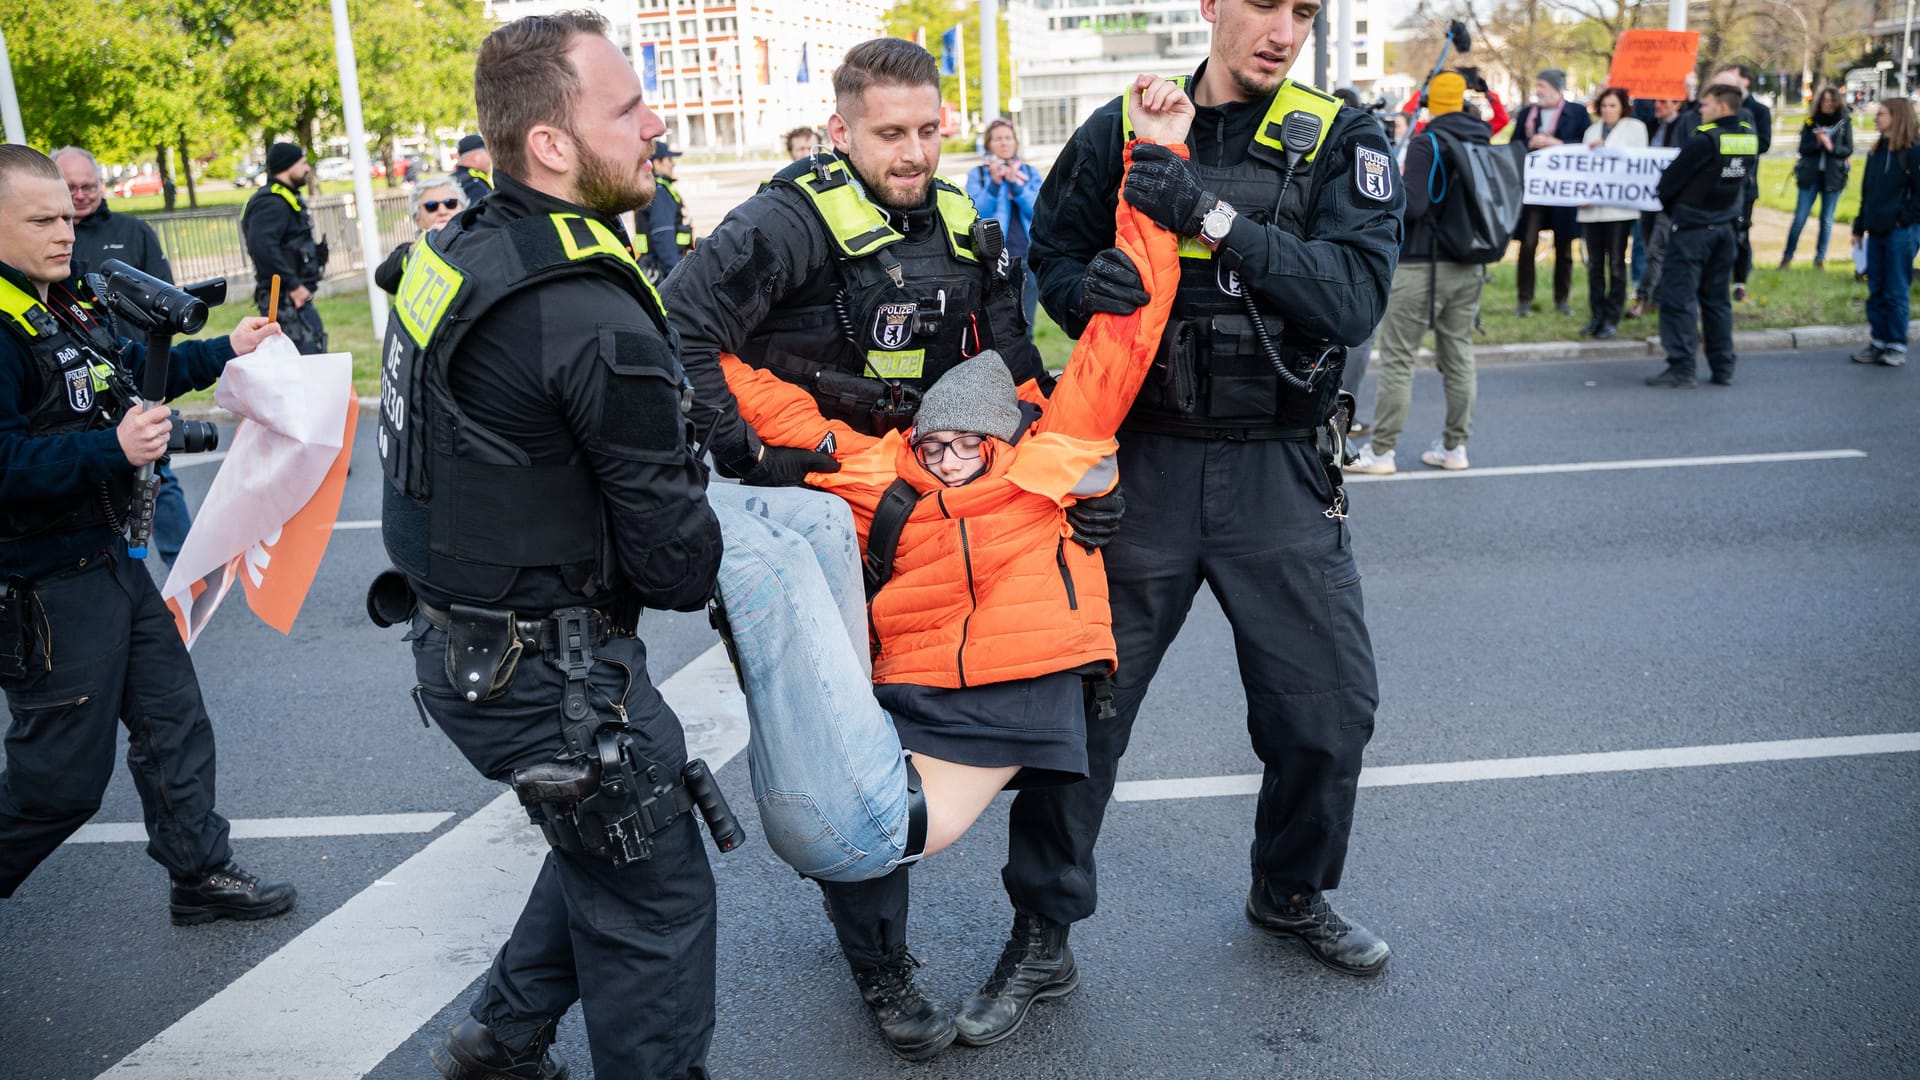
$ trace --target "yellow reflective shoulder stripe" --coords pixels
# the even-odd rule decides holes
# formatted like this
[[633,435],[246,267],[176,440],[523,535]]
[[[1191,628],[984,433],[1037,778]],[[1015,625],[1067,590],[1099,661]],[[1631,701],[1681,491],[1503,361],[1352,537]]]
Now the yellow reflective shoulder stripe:
[[1304,158],[1305,163],[1312,163],[1319,149],[1323,146],[1341,106],[1340,100],[1315,88],[1286,79],[1277,91],[1261,124],[1254,136],[1254,142],[1285,153],[1285,148],[1281,138],[1282,122],[1287,115],[1296,111],[1304,111],[1316,116],[1321,122],[1315,147]]
[[1718,144],[1721,155],[1736,156],[1757,155],[1759,151],[1757,134],[1727,132],[1719,136]]
[[493,190],[495,186],[491,180],[490,173],[469,169],[469,174],[474,177],[480,180],[489,190]]
[[0,311],[25,332],[29,337],[36,338],[42,336],[29,321],[29,314],[36,309],[44,310],[44,305],[35,297],[21,289],[11,281],[0,277]]
[[977,262],[978,258],[972,249],[971,229],[978,216],[977,209],[965,192],[937,178],[935,184],[936,209],[941,219],[953,255],[968,261]]
[[635,237],[634,244],[634,255],[638,258],[650,254],[650,242],[649,235],[645,232],[638,232]]
[[[1134,139],[1135,131],[1130,114],[1130,101],[1132,85],[1130,82],[1121,95],[1121,108],[1122,140],[1123,146]],[[1170,77],[1169,81],[1184,90],[1190,80],[1189,74]]]
[[297,195],[289,189],[276,181],[271,186],[272,192],[282,197],[297,214],[302,208]]
[[425,237],[413,246],[407,259],[401,283],[395,297],[394,310],[402,326],[418,347],[424,349],[466,282],[465,275],[442,257]]
[[797,186],[805,194],[845,256],[855,258],[870,254],[900,239],[902,235],[889,225],[884,214],[861,194],[858,188],[846,174],[846,166],[836,159],[828,168],[829,178],[837,177],[840,182],[821,188],[817,172],[807,172],[794,181]]
[[[664,313],[664,307],[655,288],[642,272],[635,257],[609,228],[597,220],[574,214],[557,213],[550,215],[561,241],[563,252],[570,261],[577,261],[597,256],[608,256],[616,259],[632,270],[651,298],[657,310]],[[587,235],[584,242],[577,234],[583,229]]]

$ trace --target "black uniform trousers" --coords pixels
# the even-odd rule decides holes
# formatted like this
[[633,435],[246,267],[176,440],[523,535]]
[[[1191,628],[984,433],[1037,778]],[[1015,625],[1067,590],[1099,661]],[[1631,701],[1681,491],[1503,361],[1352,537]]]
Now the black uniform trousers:
[[[694,812],[688,812],[653,837],[652,859],[618,868],[594,855],[550,851],[512,933],[497,955],[470,1012],[510,1049],[523,1051],[578,1000],[582,1007],[595,1073],[602,1077],[702,1078],[714,1024],[716,941],[715,886]],[[517,768],[553,760],[563,747],[560,720],[565,675],[531,651],[522,657],[512,682],[499,697],[472,704],[453,692],[445,670],[446,633],[416,617],[412,635],[420,697],[427,712],[481,774],[506,783]],[[649,681],[644,643],[622,636],[597,647],[589,697],[602,716],[612,716],[614,702],[625,707],[636,754],[676,776],[687,761],[685,739],[678,719]]]
[[32,668],[24,678],[0,680],[11,715],[4,772],[0,772],[0,897],[9,897],[32,871],[97,811],[113,770],[118,725],[128,730],[127,762],[142,804],[150,855],[177,880],[194,880],[229,861],[228,822],[215,811],[215,741],[189,654],[143,562],[131,559],[123,548],[39,579],[32,587],[45,618]]
[[1695,353],[1701,342],[1694,323],[1698,318],[1711,373],[1731,377],[1735,365],[1730,291],[1736,256],[1736,226],[1730,222],[1706,226],[1675,227],[1666,243],[1660,286],[1660,336],[1668,366],[1691,375],[1696,371]]
[[1516,233],[1519,244],[1516,271],[1517,302],[1529,305],[1534,299],[1536,287],[1536,255],[1541,231],[1553,230],[1554,261],[1553,274],[1553,301],[1556,307],[1563,306],[1569,302],[1573,264],[1573,242],[1579,235],[1579,229],[1562,231],[1553,229],[1555,207],[1525,205]]
[[1753,264],[1753,256],[1750,234],[1754,207],[1757,201],[1757,193],[1750,193],[1742,203],[1742,215],[1735,227],[1736,233],[1736,256],[1732,272],[1732,281],[1744,284],[1749,280]]
[[1128,508],[1117,535],[1104,551],[1118,652],[1113,720],[1088,722],[1090,777],[1073,785],[1022,790],[1012,805],[1010,849],[1002,880],[1016,909],[1067,924],[1088,917],[1097,905],[1094,847],[1130,734],[1151,680],[1204,582],[1211,589],[1231,623],[1253,748],[1264,767],[1254,826],[1251,865],[1279,893],[1337,888],[1342,875],[1364,747],[1372,734],[1378,687],[1357,572],[1345,523],[1325,515],[1335,495],[1312,442],[1206,440],[1124,431],[1117,456]]
[[882,877],[856,882],[819,881],[826,909],[844,955],[853,971],[860,972],[881,966],[899,955],[907,946],[907,927],[910,897],[910,863]]

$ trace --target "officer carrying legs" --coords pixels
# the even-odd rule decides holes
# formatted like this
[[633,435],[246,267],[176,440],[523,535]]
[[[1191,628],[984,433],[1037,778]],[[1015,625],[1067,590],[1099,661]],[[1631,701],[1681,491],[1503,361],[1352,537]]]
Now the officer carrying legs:
[[368,601],[378,623],[410,618],[418,706],[486,777],[511,784],[553,847],[469,1014],[431,1051],[436,1069],[452,1080],[564,1076],[547,1050],[561,1015],[580,1002],[596,1074],[603,1077],[702,1078],[714,1021],[715,895],[694,812],[721,805],[702,764],[689,761],[680,722],[649,680],[646,645],[635,635],[640,608],[699,610],[712,594],[721,552],[719,528],[705,497],[706,471],[688,444],[687,385],[657,295],[642,275],[617,216],[652,199],[651,141],[665,129],[597,13],[525,17],[497,28],[481,44],[474,81],[478,119],[497,166],[494,194],[414,245],[386,334],[379,447],[384,475],[383,536],[400,575],[382,575]]
[[0,685],[12,716],[0,780],[0,898],[10,897],[33,870],[97,811],[112,773],[118,725],[128,728],[128,763],[144,810],[151,856],[169,870],[175,923],[273,917],[292,909],[296,891],[286,883],[261,881],[231,861],[227,821],[214,809],[215,741],[189,655],[144,563],[130,556],[125,531],[135,503],[136,469],[166,455],[172,430],[168,409],[143,409],[129,399],[149,362],[168,365],[167,397],[212,385],[230,358],[249,352],[276,329],[259,317],[244,318],[228,338],[181,343],[161,358],[121,339],[106,312],[68,288],[75,212],[59,168],[34,149],[0,144],[0,464]]
[[[1199,112],[1189,135],[1191,160],[1136,161],[1125,188],[1130,203],[1182,237],[1183,279],[1158,359],[1120,433],[1119,467],[1128,506],[1106,557],[1119,662],[1114,689],[1116,717],[1088,720],[1090,778],[1073,786],[1023,791],[1012,806],[1010,856],[1002,876],[1015,910],[1013,930],[991,979],[960,1009],[960,1040],[975,1045],[1003,1039],[1021,1023],[1033,1001],[1069,992],[1079,978],[1067,941],[1068,926],[1096,909],[1094,848],[1121,756],[1151,680],[1203,581],[1214,591],[1233,629],[1253,745],[1265,768],[1255,819],[1246,916],[1264,931],[1303,939],[1314,957],[1338,971],[1372,976],[1387,965],[1387,943],[1332,910],[1322,893],[1340,885],[1363,750],[1371,734],[1377,693],[1339,471],[1345,420],[1335,415],[1343,349],[1363,342],[1381,317],[1401,244],[1402,193],[1383,130],[1371,116],[1285,76],[1312,30],[1315,0],[1204,0],[1200,14],[1214,24],[1209,57],[1185,84]],[[1128,312],[1142,303],[1137,279],[1112,252],[1111,216],[1131,125],[1123,96],[1097,110],[1061,152],[1038,202],[1031,255],[1044,304],[1062,326],[1077,333],[1093,311]]]
[[1713,83],[1701,95],[1698,114],[1704,120],[1664,172],[1657,188],[1672,223],[1661,270],[1659,329],[1668,367],[1645,380],[1649,387],[1690,388],[1696,386],[1697,315],[1714,386],[1731,386],[1735,364],[1730,291],[1737,253],[1736,229],[1748,180],[1756,168],[1760,143],[1751,123],[1738,116],[1742,94],[1738,87]]

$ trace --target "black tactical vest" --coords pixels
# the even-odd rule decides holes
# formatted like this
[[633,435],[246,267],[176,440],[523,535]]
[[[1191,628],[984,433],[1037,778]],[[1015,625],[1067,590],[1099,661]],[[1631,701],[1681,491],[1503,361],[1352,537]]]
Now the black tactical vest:
[[[1137,429],[1199,434],[1222,430],[1269,434],[1314,428],[1330,415],[1340,379],[1337,370],[1321,374],[1311,397],[1282,382],[1253,329],[1238,276],[1196,237],[1180,241],[1181,283],[1156,361],[1126,422]],[[1341,102],[1317,89],[1287,80],[1278,88],[1240,164],[1223,167],[1191,163],[1201,188],[1233,206],[1239,215],[1262,225],[1274,224],[1304,240],[1308,234],[1307,215],[1315,196],[1314,164],[1334,123]],[[1300,109],[1321,118],[1320,141],[1282,192],[1286,155],[1279,137],[1283,117]],[[1282,358],[1298,371],[1332,344],[1294,336],[1277,316],[1263,312],[1264,323]],[[1125,95],[1121,98],[1123,143],[1135,137]]]
[[[28,354],[41,386],[38,397],[26,408],[29,438],[65,435],[114,427],[125,408],[114,383],[126,377],[115,363],[119,348],[110,328],[90,308],[57,285],[50,300],[66,308],[63,319],[12,281],[0,276],[0,322]],[[0,506],[0,541],[15,541],[41,535],[104,526],[120,528],[130,511],[135,485],[131,469],[98,486],[58,500],[39,502],[12,500]]]
[[[678,195],[673,181],[663,176],[656,176],[655,180],[658,191],[656,198],[666,198],[671,200],[675,207],[675,242],[677,251],[683,255],[692,249],[693,241],[693,228],[689,217],[686,212],[684,202]],[[635,256],[644,259],[651,252],[651,238],[648,231],[643,228],[636,230],[633,249]]]
[[[241,226],[244,233],[246,218],[253,210],[254,203],[261,199],[277,197],[283,199],[294,212],[297,224],[296,231],[282,239],[283,248],[293,264],[300,281],[291,283],[283,282],[283,289],[291,290],[294,286],[320,279],[324,266],[315,237],[312,212],[302,198],[292,189],[277,181],[270,181],[268,187],[253,197],[243,213]],[[264,290],[268,286],[263,282],[258,288]]]
[[448,368],[466,334],[490,308],[517,290],[575,275],[603,273],[609,263],[665,338],[671,339],[657,295],[617,233],[593,218],[567,212],[524,218],[498,228],[467,231],[474,211],[468,210],[446,228],[416,241],[394,303],[384,346],[379,450],[384,474],[383,535],[390,556],[401,571],[449,595],[477,603],[497,601],[511,589],[523,569],[556,568],[569,588],[591,596],[612,579],[598,488],[584,460],[562,465],[533,464],[517,445],[474,421],[460,408],[449,387]]
[[[763,319],[740,351],[740,359],[809,390],[825,415],[872,435],[907,424],[921,392],[954,366],[1020,331],[1018,327],[993,327],[986,312],[990,290],[1008,287],[1005,252],[993,251],[985,261],[976,253],[973,226],[978,216],[967,194],[940,178],[934,180],[936,227],[917,237],[905,236],[868,197],[844,160],[823,156],[791,163],[768,183],[800,190],[830,237],[837,281],[828,303],[777,307]],[[898,389],[902,408],[886,415],[872,406]]]

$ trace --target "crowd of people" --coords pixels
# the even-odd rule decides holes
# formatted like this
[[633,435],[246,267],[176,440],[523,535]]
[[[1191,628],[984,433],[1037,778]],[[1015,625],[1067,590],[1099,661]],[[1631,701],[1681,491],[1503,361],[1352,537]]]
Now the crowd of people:
[[[1419,344],[1433,330],[1447,416],[1424,464],[1466,470],[1475,396],[1473,340],[1490,262],[1520,241],[1519,315],[1532,312],[1539,236],[1554,235],[1553,305],[1570,314],[1572,240],[1586,237],[1591,337],[1657,309],[1669,365],[1650,385],[1692,387],[1701,329],[1713,384],[1734,379],[1730,305],[1744,292],[1757,164],[1773,124],[1737,66],[1718,72],[1696,101],[1635,102],[1615,87],[1573,102],[1563,71],[1543,70],[1516,117],[1472,70],[1437,72],[1397,146],[1370,112],[1286,77],[1318,4],[1220,2],[1207,60],[1188,76],[1134,78],[1077,130],[1046,177],[1023,159],[1012,122],[990,122],[964,188],[940,179],[940,83],[934,58],[909,40],[879,39],[850,49],[834,75],[834,114],[783,139],[790,162],[696,244],[661,122],[599,15],[526,16],[489,34],[475,62],[476,133],[461,139],[455,172],[414,185],[416,232],[377,271],[400,311],[383,344],[379,447],[388,571],[368,599],[377,623],[408,627],[417,705],[485,776],[511,786],[552,849],[469,1011],[431,1051],[449,1080],[562,1074],[550,1051],[559,1018],[579,1003],[599,1076],[702,1077],[714,1022],[716,905],[699,819],[725,850],[739,835],[648,670],[640,609],[706,610],[739,673],[749,706],[751,788],[767,845],[817,888],[857,989],[890,1049],[908,1060],[1011,1038],[1036,1004],[1073,993],[1083,978],[1068,936],[1097,906],[1096,840],[1147,690],[1204,582],[1231,623],[1261,783],[1251,832],[1244,917],[1338,973],[1377,976],[1390,961],[1387,941],[1335,910],[1378,693],[1347,517],[1345,472],[1393,473]],[[119,337],[75,275],[79,233],[100,252],[140,256],[151,237],[99,205],[98,168],[84,152],[0,148],[0,678],[14,719],[0,789],[0,897],[97,810],[121,722],[177,921],[265,918],[290,910],[296,893],[235,864],[213,798],[212,732],[185,649],[123,532],[137,468],[165,459],[169,421],[93,380],[168,362],[174,391],[212,383],[226,362],[279,332],[310,353],[327,348],[314,299],[326,257],[300,190],[309,169],[301,146],[277,142],[243,221],[260,308],[225,338],[153,357]],[[997,964],[957,1007],[926,997],[907,943],[911,868],[964,835],[1000,791],[1015,790],[1003,883],[1013,918]],[[1484,246],[1460,240],[1474,172],[1507,127],[1518,147],[1676,148],[1658,186],[1663,209],[1526,206]],[[1910,266],[1920,242],[1920,151],[1910,102],[1881,102],[1855,231],[1868,251],[1872,363],[1903,359]],[[1853,147],[1843,100],[1822,97],[1803,134],[1799,227],[1821,198],[1820,262]],[[1039,306],[1078,343],[1062,374],[1047,372],[1030,334]],[[1374,340],[1381,350],[1374,422],[1358,424],[1346,389]]]

